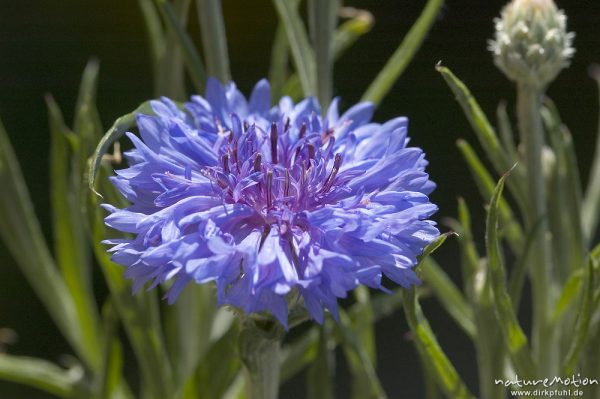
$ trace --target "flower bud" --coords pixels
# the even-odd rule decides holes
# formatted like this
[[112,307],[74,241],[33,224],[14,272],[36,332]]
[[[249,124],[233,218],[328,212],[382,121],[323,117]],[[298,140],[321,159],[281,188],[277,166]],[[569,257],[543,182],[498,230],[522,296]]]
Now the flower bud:
[[541,88],[551,82],[563,68],[567,67],[571,58],[575,51],[572,44],[574,33],[566,31],[566,16],[562,10],[558,10],[553,0],[513,0],[501,11],[501,18],[495,19],[495,39],[490,41],[489,49],[493,52],[495,63],[510,79],[518,83]]

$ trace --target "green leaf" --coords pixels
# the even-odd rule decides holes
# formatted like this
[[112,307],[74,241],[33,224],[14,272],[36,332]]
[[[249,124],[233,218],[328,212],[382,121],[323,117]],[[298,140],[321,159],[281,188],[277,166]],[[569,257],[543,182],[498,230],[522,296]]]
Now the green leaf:
[[[476,100],[466,85],[453,74],[451,70],[438,64],[435,69],[440,73],[454,94],[478,139],[484,150],[487,157],[491,162],[497,173],[502,174],[514,167],[514,162],[506,155],[507,153],[502,147],[496,133]],[[520,169],[515,177],[517,181],[509,183],[509,187],[521,210],[527,209],[525,206],[526,202],[525,187],[521,177]]]
[[319,330],[316,326],[312,326],[308,331],[291,343],[283,346],[281,350],[281,360],[280,383],[283,383],[302,370],[315,359],[318,351]]
[[22,356],[17,356],[0,353],[0,379],[30,386],[57,396],[63,398],[78,398],[85,399],[90,397],[90,393],[84,383],[84,370],[78,367],[68,370],[62,368],[50,362],[40,359]]
[[356,299],[356,304],[355,311],[351,316],[353,326],[358,338],[365,349],[371,361],[376,365],[376,356],[374,322],[375,324],[373,308],[371,305],[369,288],[362,286],[358,286],[354,291],[354,295]]
[[568,131],[561,121],[557,109],[550,99],[546,98],[541,113],[555,157],[553,172],[550,181],[548,198],[550,226],[553,238],[554,263],[558,270],[559,281],[563,282],[576,269],[584,266],[586,246],[581,221],[581,188],[577,162],[571,137]]
[[388,398],[377,376],[374,365],[369,357],[369,355],[354,332],[351,321],[346,312],[340,309],[340,324],[336,326],[336,331],[343,349],[351,373],[353,377],[353,387],[352,398]]
[[96,383],[97,387],[94,391],[98,399],[111,398],[133,398],[132,394],[123,377],[123,356],[121,342],[119,341],[118,328],[119,321],[117,312],[111,298],[109,297],[103,307],[103,330],[104,341],[102,344],[103,357],[102,362],[102,371],[96,376],[97,380]]
[[480,396],[486,398],[502,398],[506,396],[504,386],[494,384],[494,379],[504,374],[504,346],[497,344],[502,338],[495,312],[490,283],[485,260],[481,259],[475,247],[471,230],[471,224],[470,213],[464,200],[460,197],[458,206],[459,222],[454,222],[453,226],[459,234],[459,240],[464,283],[467,297],[471,303],[473,311],[476,334],[473,339],[476,350],[479,369],[479,376]]
[[167,342],[168,342],[175,374],[176,385],[184,384],[194,372],[211,345],[211,331],[216,310],[216,293],[214,287],[207,285],[188,284],[181,293],[176,303],[164,307]]
[[223,83],[227,83],[231,80],[231,76],[229,66],[229,60],[226,35],[222,9],[221,0],[196,0],[197,10],[200,24],[201,34],[208,75],[216,77]]
[[110,129],[106,133],[99,142],[89,164],[88,177],[88,182],[90,190],[96,194],[102,196],[95,190],[95,182],[102,160],[103,156],[107,153],[110,146],[122,136],[130,129],[136,126],[136,114],[141,113],[148,114],[152,114],[152,110],[149,102],[144,102],[134,111],[118,118]]
[[455,399],[474,398],[456,371],[454,367],[441,348],[427,320],[424,315],[418,302],[416,291],[414,288],[404,290],[403,300],[405,316],[413,335],[414,342],[420,356],[421,361],[431,372],[440,389],[444,392],[447,397]]
[[514,133],[511,127],[510,120],[508,116],[506,102],[502,100],[498,105],[496,114],[497,116],[499,134],[502,145],[504,149],[507,153],[507,157],[508,161],[514,164],[518,161],[518,154],[514,138]]
[[330,335],[328,323],[319,328],[320,334],[319,334],[317,354],[315,358],[309,367],[307,375],[307,396],[311,398],[330,399],[334,398],[333,382],[334,374],[334,353],[331,349],[329,343],[329,337]]
[[576,367],[586,343],[591,318],[594,311],[594,289],[597,277],[595,270],[599,265],[594,265],[594,260],[590,257],[588,261],[586,273],[584,280],[586,284],[582,293],[582,301],[577,315],[574,333],[571,340],[571,344],[563,363],[563,369],[564,375],[574,375]]
[[283,94],[283,88],[286,82],[288,75],[289,51],[285,29],[282,23],[279,21],[275,34],[272,46],[269,71],[269,80],[271,87],[272,98],[280,98]]
[[[99,340],[103,339],[99,333],[99,315],[93,295],[91,279],[91,261],[88,244],[82,218],[83,206],[80,201],[80,188],[82,180],[77,154],[70,153],[67,138],[67,134],[72,134],[64,124],[62,114],[52,97],[47,96],[46,101],[48,109],[51,138],[50,167],[51,198],[53,222],[54,244],[57,263],[75,305],[86,353],[85,360],[92,369],[98,371],[100,366]],[[83,152],[82,146],[78,146],[78,151]]]
[[310,45],[306,30],[293,2],[288,0],[273,0],[281,22],[285,28],[290,48],[303,91],[305,96],[316,95],[316,64],[314,52]]
[[233,382],[240,371],[241,367],[241,363],[238,355],[237,344],[239,332],[239,327],[236,322],[231,329],[217,341],[212,345],[203,360],[198,366],[192,379],[188,383],[193,384],[195,395],[189,397],[198,398],[221,398],[225,393]]
[[[487,201],[492,197],[494,190],[494,181],[489,173],[469,143],[461,139],[457,140],[457,146],[461,152],[468,166],[472,176],[483,198]],[[524,234],[520,225],[506,200],[500,198],[499,206],[500,216],[505,234],[513,252],[516,254],[522,253],[522,247],[524,240]]]
[[488,260],[488,275],[490,279],[498,321],[503,333],[504,341],[516,371],[519,375],[528,378],[535,376],[537,368],[534,363],[532,355],[528,346],[528,341],[526,336],[519,324],[510,297],[507,292],[505,270],[500,253],[499,241],[497,237],[499,204],[505,181],[508,175],[504,174],[500,179],[494,191],[488,211],[486,230],[486,244]]
[[153,69],[154,85],[154,93],[158,92],[161,66],[160,67],[161,61],[164,57],[166,46],[165,32],[157,9],[153,0],[138,0],[138,4],[142,13],[145,24],[148,43],[149,43],[150,57]]
[[471,339],[476,335],[476,330],[473,317],[473,311],[461,292],[455,285],[441,267],[432,258],[428,258],[423,261],[423,265],[421,269],[421,276],[426,284],[431,288],[434,294],[438,299],[440,304]]
[[315,52],[317,98],[323,109],[327,108],[332,97],[333,87],[333,51],[332,40],[337,22],[337,17],[336,13],[339,7],[338,0],[308,0],[309,30]]
[[375,104],[379,104],[384,97],[392,88],[394,84],[404,71],[425,39],[444,3],[443,0],[429,0],[418,19],[411,28],[399,46],[395,51],[386,64],[368,88],[362,98],[362,101],[369,101]]
[[44,238],[37,218],[19,165],[3,125],[0,121],[0,185],[2,189],[0,193],[0,235],[12,255],[31,286],[47,309],[50,315],[69,343],[82,358],[88,359],[88,349],[85,345],[79,326],[75,304],[63,279],[56,267]]
[[154,0],[163,20],[169,31],[174,33],[178,39],[177,42],[183,53],[183,59],[188,70],[188,74],[195,88],[196,92],[203,92],[206,79],[206,72],[201,58],[193,42],[181,24],[171,3],[167,0]]
[[[599,112],[599,118],[595,152],[587,186],[583,200],[581,214],[582,212],[582,223],[585,237],[588,242],[592,240],[597,230],[600,217],[600,110]],[[592,78],[596,80],[600,95],[600,68],[596,65],[590,69]]]

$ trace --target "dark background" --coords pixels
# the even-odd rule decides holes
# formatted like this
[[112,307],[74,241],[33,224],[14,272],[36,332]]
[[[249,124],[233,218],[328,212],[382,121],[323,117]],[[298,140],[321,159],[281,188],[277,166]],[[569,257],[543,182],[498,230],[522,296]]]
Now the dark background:
[[[143,22],[136,1],[66,0],[0,0],[0,114],[19,158],[40,220],[49,238],[48,159],[49,136],[43,95],[48,92],[53,94],[70,121],[81,73],[88,59],[94,55],[102,62],[97,103],[105,126],[152,95],[151,69]],[[454,142],[462,136],[475,144],[476,140],[452,95],[433,66],[440,60],[466,82],[492,121],[498,100],[507,99],[514,121],[514,88],[494,66],[486,43],[493,34],[493,21],[504,1],[450,0],[417,56],[377,111],[375,119],[381,122],[399,114],[410,117],[409,133],[413,144],[424,148],[431,163],[429,171],[438,186],[431,199],[441,207],[436,220],[454,215],[458,195],[467,198],[473,212],[475,233],[483,237],[483,206]],[[569,29],[576,32],[575,46],[578,50],[571,66],[561,74],[550,90],[574,136],[583,178],[587,179],[595,138],[598,104],[595,82],[588,78],[587,69],[592,62],[600,62],[600,36],[597,25],[600,15],[600,1],[571,0],[558,2],[569,17]],[[420,13],[424,1],[349,1],[345,4],[371,10],[375,17],[375,27],[340,59],[335,71],[335,94],[343,97],[343,109],[357,101]],[[9,327],[17,331],[20,340],[9,348],[11,353],[43,357],[55,361],[70,350],[0,242],[0,327]],[[223,0],[233,77],[246,94],[258,79],[266,76],[276,17],[270,1]],[[412,344],[406,338],[407,326],[400,312],[377,325],[378,373],[390,398],[417,398],[425,395],[420,368]],[[472,345],[434,300],[425,300],[424,307],[439,340],[469,386],[477,391],[476,364]],[[448,243],[439,252],[436,259],[458,281],[458,259],[455,243]],[[0,398],[47,398],[38,392],[0,381]],[[281,398],[303,398],[305,394],[301,376],[282,388]],[[336,385],[339,398],[348,397],[349,381],[341,358]],[[524,309],[522,316],[526,325],[528,310]]]

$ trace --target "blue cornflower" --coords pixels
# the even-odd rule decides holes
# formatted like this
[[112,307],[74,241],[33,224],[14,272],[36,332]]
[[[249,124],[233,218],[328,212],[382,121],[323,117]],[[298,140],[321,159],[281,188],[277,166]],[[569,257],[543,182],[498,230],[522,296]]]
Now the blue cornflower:
[[205,97],[195,96],[181,108],[166,98],[150,102],[154,115],[137,114],[137,125],[141,137],[127,133],[135,148],[125,153],[130,168],[117,171],[111,181],[132,205],[123,210],[105,204],[110,214],[105,221],[111,228],[133,234],[133,238],[111,240],[114,261],[127,267],[126,276],[134,281],[134,291],[151,281],[152,287],[171,279],[175,280],[166,296],[171,304],[188,282],[203,283],[216,282],[218,304],[230,304],[248,313],[266,311],[272,313],[283,325],[287,325],[288,300],[302,301],[312,318],[322,324],[326,307],[337,319],[337,301],[360,284],[386,291],[382,284],[382,275],[405,287],[420,283],[412,269],[424,247],[439,235],[434,222],[427,219],[438,209],[427,196],[435,187],[424,170],[427,164],[422,149],[407,146],[407,118],[399,117],[382,124],[372,123],[373,104],[358,103],[339,117],[336,98],[323,118],[318,102],[310,97],[295,105],[290,98],[284,97],[272,108],[269,84],[265,79],[257,83],[248,101],[231,82],[225,87],[210,78]]

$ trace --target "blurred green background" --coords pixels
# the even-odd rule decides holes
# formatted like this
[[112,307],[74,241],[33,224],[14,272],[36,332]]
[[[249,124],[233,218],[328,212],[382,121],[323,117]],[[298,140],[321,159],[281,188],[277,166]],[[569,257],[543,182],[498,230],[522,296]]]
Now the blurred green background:
[[[39,217],[49,238],[48,158],[49,138],[43,94],[52,93],[70,121],[81,73],[89,57],[97,57],[101,63],[98,104],[105,126],[152,95],[152,79],[144,25],[136,1],[96,0],[0,0],[0,113],[20,161]],[[433,68],[439,59],[454,71],[468,85],[492,121],[499,98],[507,100],[513,118],[513,87],[494,66],[486,46],[493,33],[493,22],[504,1],[450,0],[446,5],[432,32],[412,63],[377,111],[375,119],[381,122],[400,114],[410,118],[409,132],[413,144],[424,148],[430,161],[429,172],[438,186],[431,199],[440,205],[437,221],[455,214],[456,198],[463,195],[472,206],[475,232],[483,240],[483,204],[455,145],[457,138],[463,137],[476,144],[472,132],[443,80]],[[574,137],[582,171],[589,169],[596,133],[598,103],[595,83],[588,78],[587,67],[600,59],[600,34],[597,26],[600,15],[600,1],[558,1],[568,16],[569,30],[576,32],[575,45],[577,52],[571,66],[560,75],[549,91]],[[347,1],[344,5],[371,10],[375,18],[374,28],[344,55],[336,65],[334,93],[342,98],[342,109],[357,101],[419,14],[424,1]],[[18,270],[0,242],[0,326],[17,331],[18,341],[7,348],[11,353],[37,356],[55,360],[70,352],[69,348]],[[276,25],[275,11],[269,0],[223,0],[233,77],[242,91],[248,92],[257,80],[267,75],[271,43]],[[400,312],[377,325],[378,372],[389,397],[417,398],[423,395],[421,372],[413,345],[405,338],[408,328]],[[424,300],[423,307],[442,346],[470,387],[477,391],[476,366],[473,347],[459,329],[434,301]],[[436,259],[459,282],[459,268],[456,244],[448,243],[437,252]],[[47,398],[38,392],[0,381],[0,398]],[[282,387],[281,398],[305,398],[303,379],[301,375]],[[338,356],[337,394],[346,398],[349,387],[343,356]],[[103,298],[106,294],[101,274],[96,271],[97,295]],[[529,327],[526,308],[522,314],[524,327]],[[132,360],[125,367],[135,367]]]

